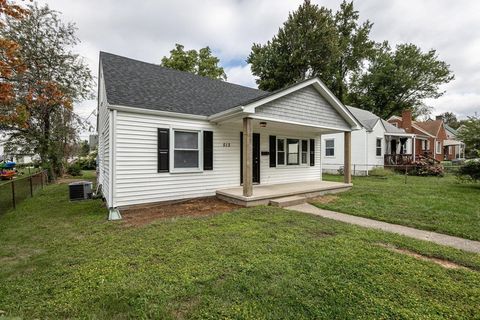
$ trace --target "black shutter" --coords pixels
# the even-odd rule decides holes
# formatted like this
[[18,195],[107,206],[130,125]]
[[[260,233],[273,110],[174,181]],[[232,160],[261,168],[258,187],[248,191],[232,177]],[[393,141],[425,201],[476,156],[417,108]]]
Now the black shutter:
[[315,164],[315,139],[310,139],[310,166],[314,166]]
[[158,128],[158,172],[169,172],[169,129],[162,128]]
[[269,166],[272,167],[276,167],[276,136],[269,136]]
[[213,132],[211,131],[203,131],[203,166],[204,170],[213,170]]

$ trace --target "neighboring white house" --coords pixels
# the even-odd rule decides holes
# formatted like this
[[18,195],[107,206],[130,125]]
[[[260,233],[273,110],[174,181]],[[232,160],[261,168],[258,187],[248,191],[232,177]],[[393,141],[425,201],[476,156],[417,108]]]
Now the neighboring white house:
[[[98,181],[113,218],[119,208],[133,205],[215,195],[219,189],[241,186],[243,180],[243,199],[254,199],[259,196],[255,184],[259,186],[295,182],[318,181],[322,179],[320,144],[322,134],[341,133],[349,139],[351,130],[360,129],[360,124],[347,108],[332,94],[318,78],[310,79],[272,93],[207,78],[103,52],[100,56],[98,107],[99,160]],[[349,161],[349,148],[345,161]],[[346,174],[346,182],[351,182]]]
[[[362,126],[361,130],[352,131],[352,173],[355,175],[367,175],[368,171],[376,167],[382,167],[385,163],[385,155],[396,154],[408,154],[412,152],[412,139],[413,135],[406,133],[404,129],[398,128],[372,113],[368,111],[348,106],[347,108],[355,117]],[[343,161],[344,139],[343,134],[327,134],[322,136],[322,146],[321,150],[323,158],[322,165],[324,173],[337,173],[344,168]],[[395,146],[393,151],[392,145]]]
[[18,153],[7,152],[5,148],[5,146],[9,138],[9,136],[6,132],[2,132],[1,134],[0,132],[0,162],[3,161],[13,161],[17,163],[18,164],[28,164],[32,163],[34,157],[31,155],[26,155]]

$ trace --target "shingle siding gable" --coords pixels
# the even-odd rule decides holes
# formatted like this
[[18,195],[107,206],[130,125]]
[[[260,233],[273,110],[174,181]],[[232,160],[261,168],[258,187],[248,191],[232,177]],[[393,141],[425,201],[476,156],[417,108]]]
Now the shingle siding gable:
[[315,88],[309,86],[278,99],[270,102],[257,108],[256,115],[276,119],[302,123],[313,125],[320,125],[328,127],[332,127],[342,129],[350,129],[349,125],[342,117],[320,94]]

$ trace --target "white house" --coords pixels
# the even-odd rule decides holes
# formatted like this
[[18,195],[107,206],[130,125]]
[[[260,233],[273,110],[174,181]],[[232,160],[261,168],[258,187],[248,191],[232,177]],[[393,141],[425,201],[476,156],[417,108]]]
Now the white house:
[[[348,109],[354,116],[362,126],[361,130],[352,131],[352,173],[355,175],[367,175],[370,170],[376,167],[383,167],[386,162],[389,155],[402,154],[411,154],[413,145],[412,141],[414,135],[406,133],[404,129],[398,128],[372,113],[368,111],[348,106]],[[336,133],[334,134],[327,134],[322,136],[322,146],[321,150],[323,158],[322,162],[323,172],[328,173],[336,173],[344,168],[343,160],[344,138],[341,134]]]
[[[322,135],[341,132],[349,143],[352,130],[360,129],[360,124],[347,108],[316,77],[275,92],[267,92],[207,78],[107,53],[100,52],[98,101],[99,167],[98,181],[110,211],[110,219],[118,218],[118,208],[141,204],[217,195],[225,200],[248,205],[262,204],[269,198],[296,194],[311,195],[348,189],[351,185],[349,169],[345,173],[345,183],[322,182],[320,144]],[[348,168],[350,149],[347,142],[344,158]]]
[[0,135],[0,162],[3,161],[13,161],[17,163],[18,164],[30,164],[34,160],[34,156],[33,155],[18,153],[7,152],[5,146],[9,138],[9,135],[5,132],[1,132]]

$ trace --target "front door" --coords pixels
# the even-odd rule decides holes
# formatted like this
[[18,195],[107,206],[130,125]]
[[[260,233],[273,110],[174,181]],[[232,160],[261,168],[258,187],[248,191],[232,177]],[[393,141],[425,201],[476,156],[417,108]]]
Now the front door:
[[[252,150],[253,155],[252,174],[252,179],[253,183],[260,184],[260,134],[256,133],[253,133]],[[243,134],[244,133],[240,132],[240,180],[243,184]]]

